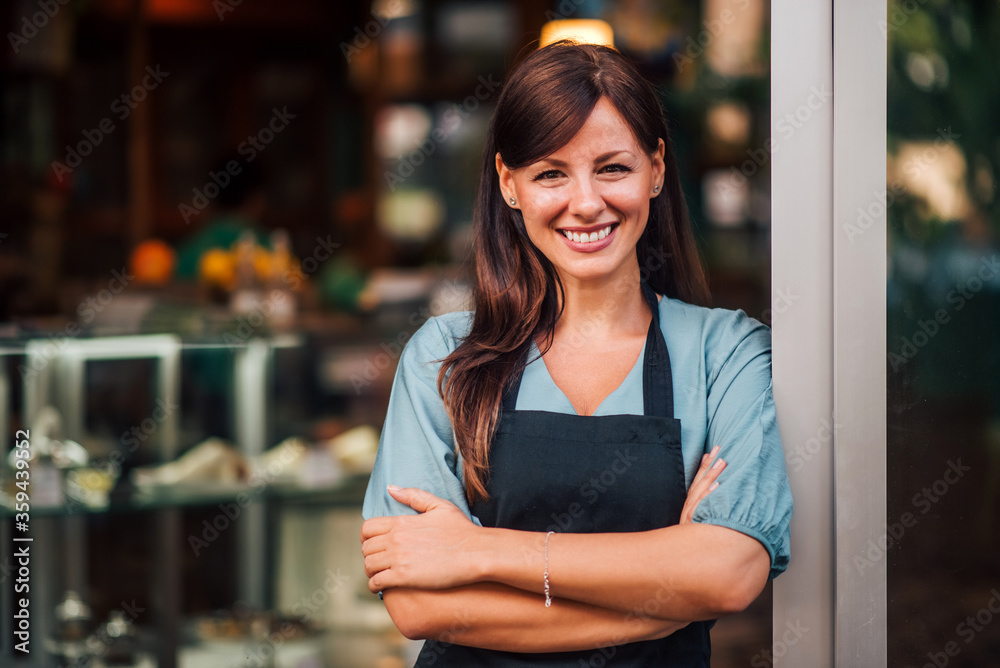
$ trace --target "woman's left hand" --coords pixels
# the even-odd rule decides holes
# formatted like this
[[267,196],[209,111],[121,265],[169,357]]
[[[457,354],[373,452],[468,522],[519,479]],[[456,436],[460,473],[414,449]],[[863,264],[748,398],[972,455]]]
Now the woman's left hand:
[[402,586],[426,589],[443,589],[474,582],[475,550],[472,544],[479,528],[454,504],[418,488],[400,488],[391,485],[387,490],[396,499],[421,514],[373,518],[363,523],[361,532],[362,550],[365,560],[365,571],[369,579],[369,587],[372,592]]
[[720,448],[716,445],[710,452],[704,455],[690,487],[683,507],[679,524],[685,524],[692,523],[693,515],[699,503],[718,487],[717,479],[728,464],[721,458],[716,458]]

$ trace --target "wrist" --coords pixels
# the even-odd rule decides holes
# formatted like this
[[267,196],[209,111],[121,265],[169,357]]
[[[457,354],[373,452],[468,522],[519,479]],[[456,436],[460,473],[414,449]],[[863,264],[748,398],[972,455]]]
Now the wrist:
[[505,551],[503,535],[507,530],[490,527],[482,527],[478,529],[476,557],[476,562],[473,566],[473,572],[477,582],[500,582],[501,575],[504,571]]
[[484,581],[490,581],[508,585],[527,591],[542,593],[544,589],[544,580],[543,575],[545,568],[544,549],[545,533],[493,528],[484,529],[484,537],[488,546],[481,561],[481,569],[480,574]]

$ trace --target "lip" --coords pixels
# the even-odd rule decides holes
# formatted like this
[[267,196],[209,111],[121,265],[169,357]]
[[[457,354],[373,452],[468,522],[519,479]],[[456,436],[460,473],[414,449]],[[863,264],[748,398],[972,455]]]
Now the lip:
[[603,225],[599,227],[581,228],[561,228],[555,231],[563,241],[571,249],[578,252],[588,253],[599,251],[610,245],[616,235],[619,225],[614,224],[610,233],[603,239],[592,242],[576,242],[569,239],[562,233],[562,230],[577,232],[594,231],[601,229],[608,225]]

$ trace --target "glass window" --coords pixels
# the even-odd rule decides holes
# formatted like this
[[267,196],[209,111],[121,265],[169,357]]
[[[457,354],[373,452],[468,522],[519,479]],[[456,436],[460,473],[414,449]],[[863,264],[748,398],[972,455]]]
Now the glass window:
[[[1000,499],[1000,278],[997,239],[1000,211],[995,182],[1000,154],[996,64],[1000,55],[1000,4],[963,0],[946,3],[890,2],[884,30],[888,38],[888,129],[887,186],[885,201],[869,205],[887,211],[889,268],[887,283],[888,469],[887,544],[856,560],[857,569],[884,553],[888,555],[889,666],[995,666],[1000,652],[1000,580],[997,522]],[[858,210],[858,221],[874,212]]]

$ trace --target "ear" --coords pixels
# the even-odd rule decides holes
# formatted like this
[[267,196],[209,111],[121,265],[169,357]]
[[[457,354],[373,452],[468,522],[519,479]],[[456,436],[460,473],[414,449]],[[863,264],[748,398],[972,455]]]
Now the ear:
[[[665,164],[664,160],[665,152],[665,145],[664,140],[660,137],[656,150],[650,156],[652,167],[652,176],[651,191],[653,186],[659,186],[658,190],[662,192],[665,172]],[[655,196],[651,192],[651,197]]]
[[510,198],[514,198],[515,202],[519,201],[516,191],[512,170],[507,167],[503,162],[500,153],[497,152],[495,159],[500,188],[503,196],[506,203],[513,208],[519,208],[516,204],[512,206],[509,202]]

